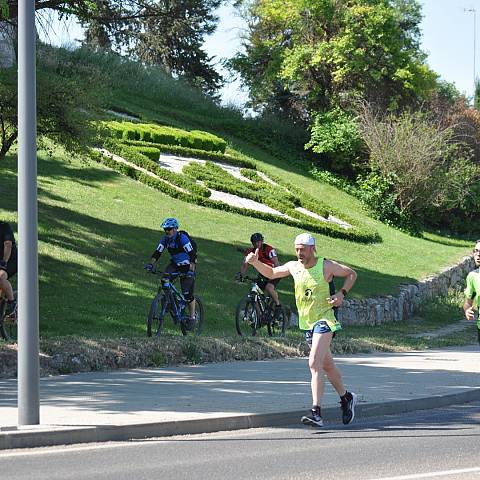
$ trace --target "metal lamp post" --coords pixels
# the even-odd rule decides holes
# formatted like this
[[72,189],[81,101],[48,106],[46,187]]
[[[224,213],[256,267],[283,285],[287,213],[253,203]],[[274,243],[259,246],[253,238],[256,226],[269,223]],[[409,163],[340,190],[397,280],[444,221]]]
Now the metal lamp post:
[[35,2],[30,0],[19,0],[18,5],[18,222],[19,244],[18,267],[18,426],[39,424],[39,318],[38,273],[37,174],[36,138],[36,55]]
[[470,8],[468,9],[464,9],[464,11],[469,13],[473,13],[473,86],[474,105],[475,107],[476,99],[476,9],[474,8]]

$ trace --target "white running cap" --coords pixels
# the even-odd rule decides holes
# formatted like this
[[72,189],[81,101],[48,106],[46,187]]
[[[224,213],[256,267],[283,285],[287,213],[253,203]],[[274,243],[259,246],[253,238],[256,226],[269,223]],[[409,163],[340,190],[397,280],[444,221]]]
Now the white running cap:
[[315,240],[313,236],[307,233],[302,233],[295,238],[294,244],[297,245],[305,245],[314,246],[315,244]]

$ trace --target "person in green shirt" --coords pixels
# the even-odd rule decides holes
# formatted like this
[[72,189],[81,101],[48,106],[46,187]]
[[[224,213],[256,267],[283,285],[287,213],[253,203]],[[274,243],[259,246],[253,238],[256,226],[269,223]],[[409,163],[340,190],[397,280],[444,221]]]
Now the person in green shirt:
[[[463,306],[466,319],[472,322],[475,318],[475,309],[478,309],[478,296],[480,293],[480,240],[477,240],[473,251],[473,257],[477,268],[469,273],[467,276],[465,293],[466,299]],[[480,345],[480,318],[477,318],[477,326],[478,340]]]
[[[314,237],[306,232],[297,236],[294,243],[297,260],[288,262],[286,264],[274,267],[265,264],[260,261],[258,249],[248,254],[245,261],[250,264],[262,275],[271,279],[283,278],[290,275],[294,278],[296,302],[299,314],[299,328],[305,331],[305,337],[310,346],[309,365],[311,376],[312,407],[311,415],[302,416],[302,423],[313,426],[323,426],[323,421],[321,415],[321,401],[324,391],[324,376],[326,376],[339,395],[342,411],[342,420],[344,424],[350,424],[354,419],[357,397],[355,393],[347,391],[343,383],[342,376],[333,359],[330,348],[331,341],[336,331],[341,330],[341,325],[336,319],[333,308],[340,307],[347,292],[353,287],[357,276],[355,271],[346,266],[331,260],[315,256],[316,249]],[[344,278],[343,287],[336,293],[330,294],[330,284],[335,276]]]

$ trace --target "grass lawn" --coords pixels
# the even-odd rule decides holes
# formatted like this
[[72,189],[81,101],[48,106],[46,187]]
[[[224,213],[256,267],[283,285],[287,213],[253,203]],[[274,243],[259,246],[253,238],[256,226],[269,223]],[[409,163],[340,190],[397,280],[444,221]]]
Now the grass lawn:
[[[463,301],[462,291],[451,292],[447,297],[438,298],[423,305],[413,318],[407,321],[368,327],[347,326],[342,333],[346,341],[361,339],[362,343],[373,350],[392,351],[410,350],[415,349],[421,350],[459,345],[468,345],[477,343],[477,335],[475,321],[468,324],[465,329],[449,333],[448,329],[459,324],[460,320],[464,320],[462,307]],[[420,338],[414,338],[414,334],[425,334]]]
[[[41,336],[52,336],[69,334],[112,337],[144,335],[146,315],[150,301],[156,290],[157,277],[147,274],[142,268],[160,239],[159,225],[164,217],[173,216],[179,218],[182,227],[195,237],[199,246],[197,292],[203,299],[206,309],[205,334],[218,336],[234,334],[234,306],[249,287],[232,281],[243,258],[235,249],[239,244],[247,245],[250,234],[255,231],[263,232],[267,242],[275,246],[282,262],[292,259],[292,240],[299,233],[295,228],[185,203],[174,199],[90,161],[69,156],[58,147],[50,157],[43,151],[39,153],[39,252]],[[400,283],[411,282],[437,271],[468,253],[472,242],[431,235],[423,239],[408,236],[369,218],[356,200],[330,186],[322,184],[295,168],[289,173],[288,167],[260,152],[258,156],[262,165],[324,201],[335,202],[349,214],[377,228],[383,239],[382,243],[365,245],[317,235],[319,255],[339,260],[353,267],[359,275],[352,297],[362,297],[396,293]],[[16,225],[16,158],[11,156],[0,164],[1,186],[0,216]],[[294,304],[291,279],[280,282],[279,293],[284,303]],[[166,332],[179,333],[168,322]],[[355,335],[360,331],[349,327],[348,331]],[[257,150],[252,146],[249,155]]]

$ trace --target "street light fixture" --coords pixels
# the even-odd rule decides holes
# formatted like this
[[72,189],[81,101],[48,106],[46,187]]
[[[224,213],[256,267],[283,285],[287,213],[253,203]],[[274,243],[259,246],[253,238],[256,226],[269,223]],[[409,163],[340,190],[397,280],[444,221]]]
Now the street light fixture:
[[472,7],[473,8],[465,9],[464,8],[464,12],[471,13],[473,13],[473,86],[474,105],[475,107],[476,97],[476,9]]

